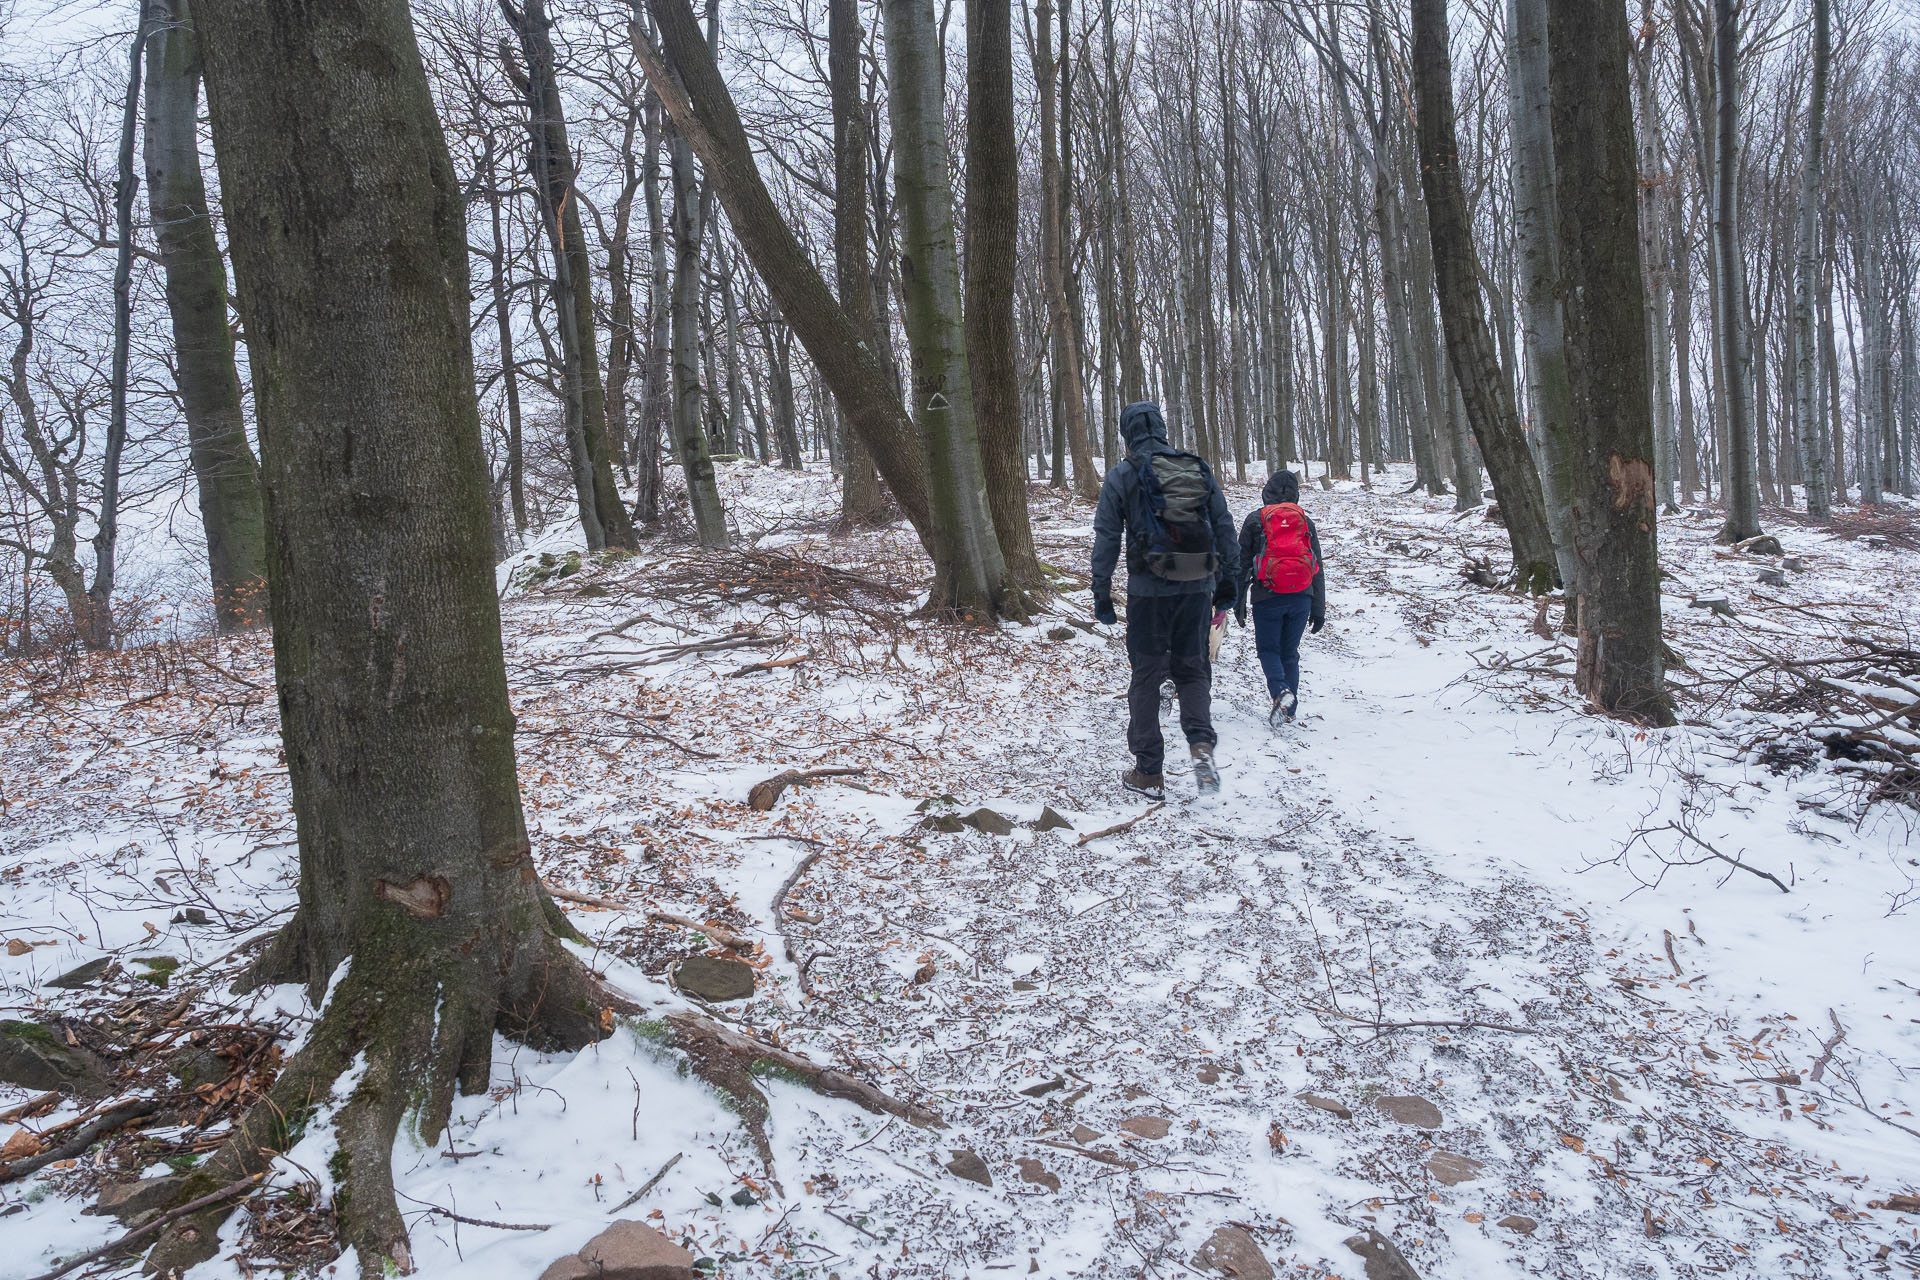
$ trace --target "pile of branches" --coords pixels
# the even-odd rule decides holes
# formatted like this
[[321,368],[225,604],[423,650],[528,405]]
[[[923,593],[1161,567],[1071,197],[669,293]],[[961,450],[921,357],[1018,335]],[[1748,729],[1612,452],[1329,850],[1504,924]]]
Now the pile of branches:
[[1920,809],[1920,651],[1848,635],[1837,652],[1797,658],[1761,653],[1761,661],[1727,680],[1728,689],[1744,691],[1753,710],[1806,716],[1805,736],[1822,745],[1836,771],[1853,776],[1865,788],[1867,803],[1893,802]]
[[1818,521],[1802,512],[1787,510],[1769,511],[1769,520],[1817,529],[1841,541],[1863,541],[1897,550],[1920,551],[1920,519],[1901,511],[1884,507],[1848,512],[1836,512],[1828,522]]
[[882,566],[865,566],[859,570],[771,551],[750,548],[711,553],[647,566],[627,586],[634,594],[672,600],[682,607],[721,607],[753,605],[824,617],[853,615],[889,630],[897,626],[914,594],[910,583],[884,574]]

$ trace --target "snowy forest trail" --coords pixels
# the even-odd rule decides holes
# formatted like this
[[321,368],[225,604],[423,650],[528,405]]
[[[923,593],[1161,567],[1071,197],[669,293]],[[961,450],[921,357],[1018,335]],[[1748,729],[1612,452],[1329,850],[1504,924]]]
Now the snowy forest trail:
[[[722,924],[760,943],[754,994],[708,1011],[938,1112],[949,1128],[923,1131],[769,1075],[771,1177],[736,1113],[653,1044],[645,1019],[581,1054],[549,1057],[500,1041],[491,1093],[461,1101],[446,1152],[401,1144],[394,1170],[423,1274],[480,1280],[530,1277],[620,1216],[650,1220],[730,1277],[1171,1275],[1251,1245],[1282,1275],[1367,1275],[1347,1240],[1375,1230],[1423,1277],[1914,1274],[1913,1217],[1867,1207],[1911,1188],[1920,974],[1900,911],[1911,853],[1897,817],[1842,822],[1829,769],[1770,773],[1705,729],[1645,735],[1573,709],[1554,665],[1498,659],[1563,646],[1532,631],[1533,606],[1462,580],[1457,556],[1498,546],[1499,528],[1388,487],[1308,491],[1330,563],[1329,627],[1307,641],[1301,722],[1272,732],[1249,631],[1232,631],[1214,679],[1224,792],[1202,804],[1181,772],[1158,810],[1123,794],[1126,658],[1118,638],[1086,623],[1077,592],[1035,625],[977,637],[906,622],[914,585],[888,535],[828,540],[805,526],[826,478],[729,466],[729,505],[759,518],[758,551],[739,561],[663,552],[582,562],[557,542],[503,566],[504,615],[529,825],[548,882],[631,910],[571,909],[610,979],[662,1013],[697,1002],[678,966],[709,940],[644,918],[655,910]],[[170,666],[79,684],[53,718],[23,695],[9,714],[44,735],[8,734],[4,932],[51,944],[5,960],[10,1003],[112,1021],[193,993],[224,1014],[304,1035],[304,999],[285,988],[236,1006],[220,995],[232,948],[290,902],[293,861],[263,645],[203,641]],[[104,1175],[165,1171],[149,1144],[0,1191],[45,1244],[32,1258],[0,1258],[0,1277],[25,1276],[114,1230],[75,1200]],[[1839,602],[1900,624],[1896,556],[1787,531],[1815,566],[1789,598]],[[1622,860],[1632,834],[1676,820],[1792,889],[1722,864],[1666,867],[1652,839]],[[1667,547],[1677,581],[1732,590],[1752,569],[1714,556],[1707,529],[1676,521]],[[105,952],[128,969],[168,956],[182,976],[160,992],[125,974],[84,995],[50,990],[47,978]],[[1035,498],[1041,556],[1070,574],[1086,561],[1086,509]],[[332,1126],[320,1120],[278,1168],[286,1190],[327,1187]],[[785,769],[861,769],[790,789],[766,812],[746,803],[751,785]],[[243,1213],[230,1222],[223,1255],[267,1258],[274,1235]],[[1673,645],[1694,654],[1724,618],[1673,607]],[[190,1150],[206,1131],[184,1122],[149,1136]]]

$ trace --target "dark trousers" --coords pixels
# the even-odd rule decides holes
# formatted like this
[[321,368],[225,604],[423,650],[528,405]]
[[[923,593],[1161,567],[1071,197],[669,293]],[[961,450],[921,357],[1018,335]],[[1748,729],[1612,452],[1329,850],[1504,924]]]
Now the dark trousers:
[[1207,633],[1211,612],[1211,595],[1204,591],[1171,596],[1129,597],[1125,637],[1130,663],[1128,744],[1140,773],[1160,775],[1164,762],[1164,742],[1159,722],[1161,685],[1170,678],[1174,682],[1180,710],[1180,726],[1189,744],[1217,742],[1210,718],[1211,671],[1207,653]]
[[1255,631],[1256,651],[1266,679],[1270,698],[1278,698],[1284,690],[1298,693],[1300,678],[1300,643],[1309,621],[1312,603],[1312,591],[1273,595],[1252,602],[1251,611]]

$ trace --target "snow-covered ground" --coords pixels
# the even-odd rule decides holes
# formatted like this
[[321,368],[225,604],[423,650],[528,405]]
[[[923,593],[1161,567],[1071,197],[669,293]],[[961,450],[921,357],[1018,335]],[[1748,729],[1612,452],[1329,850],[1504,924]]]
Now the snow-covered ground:
[[[1708,512],[1664,521],[1670,646],[1691,664],[1681,729],[1644,732],[1579,711],[1560,640],[1535,632],[1535,606],[1462,580],[1462,550],[1500,560],[1500,529],[1402,491],[1407,476],[1307,490],[1329,561],[1329,626],[1307,642],[1302,721],[1271,732],[1249,632],[1232,632],[1214,678],[1224,793],[1203,805],[1172,750],[1169,804],[1153,812],[1122,793],[1125,653],[1084,611],[1089,511],[1035,491],[1036,540],[1067,586],[1052,615],[981,637],[909,620],[922,570],[901,532],[830,537],[830,480],[732,465],[723,482],[758,555],[713,559],[676,546],[574,567],[562,529],[501,571],[529,826],[548,882],[633,909],[572,908],[612,981],[663,1011],[687,1005],[667,971],[705,939],[645,920],[648,908],[726,924],[761,941],[757,995],[710,1011],[939,1113],[948,1128],[923,1130],[771,1077],[773,1169],[764,1168],[738,1118],[637,1027],[571,1057],[497,1044],[494,1090],[463,1102],[447,1150],[397,1149],[394,1170],[422,1275],[495,1280],[532,1276],[619,1216],[649,1220],[730,1277],[1167,1275],[1186,1271],[1218,1228],[1246,1231],[1279,1275],[1365,1275],[1347,1239],[1374,1228],[1424,1277],[1920,1274],[1920,1214],[1868,1207],[1915,1191],[1920,1165],[1920,977],[1909,809],[1860,806],[1830,762],[1765,755],[1758,742],[1794,721],[1713,686],[1755,646],[1791,647],[1861,630],[1912,647],[1914,552],[1781,524],[1783,550],[1804,560],[1783,586],[1755,587],[1758,559],[1717,552]],[[0,1277],[31,1277],[123,1230],[83,1210],[100,1181],[185,1166],[263,1079],[311,1019],[299,992],[226,995],[233,950],[288,909],[295,862],[266,648],[258,640],[152,647],[80,669],[11,668],[0,713],[0,936],[27,944],[0,959],[5,1018],[67,1014],[85,1042],[175,1100],[143,1134],[0,1188]],[[206,1276],[249,1275],[324,1233],[331,1130],[318,1122],[278,1167],[271,1231],[236,1213]],[[158,1063],[195,1033],[247,1068],[187,1105]],[[784,769],[861,768],[788,791],[770,813],[745,804],[751,785]],[[106,953],[121,972],[78,992],[46,981]],[[42,1132],[86,1107],[66,1102],[22,1124]],[[984,1163],[990,1187],[948,1169],[962,1150]],[[1736,616],[1685,606],[1695,596],[1726,595]],[[0,1114],[31,1095],[0,1087]],[[1048,805],[1072,827],[1037,829]]]

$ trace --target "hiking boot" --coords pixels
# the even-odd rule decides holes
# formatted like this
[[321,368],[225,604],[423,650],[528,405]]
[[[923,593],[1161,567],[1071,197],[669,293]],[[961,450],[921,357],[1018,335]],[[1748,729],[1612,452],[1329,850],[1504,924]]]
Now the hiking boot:
[[1164,777],[1162,773],[1146,773],[1136,768],[1123,773],[1121,780],[1127,790],[1146,797],[1157,802],[1165,799]]
[[1273,699],[1268,718],[1271,727],[1278,728],[1281,724],[1291,722],[1294,718],[1297,707],[1297,695],[1290,689]]
[[1203,743],[1190,744],[1190,749],[1194,763],[1194,774],[1198,791],[1203,795],[1216,794],[1220,786],[1220,776],[1213,759],[1213,748],[1211,744]]

